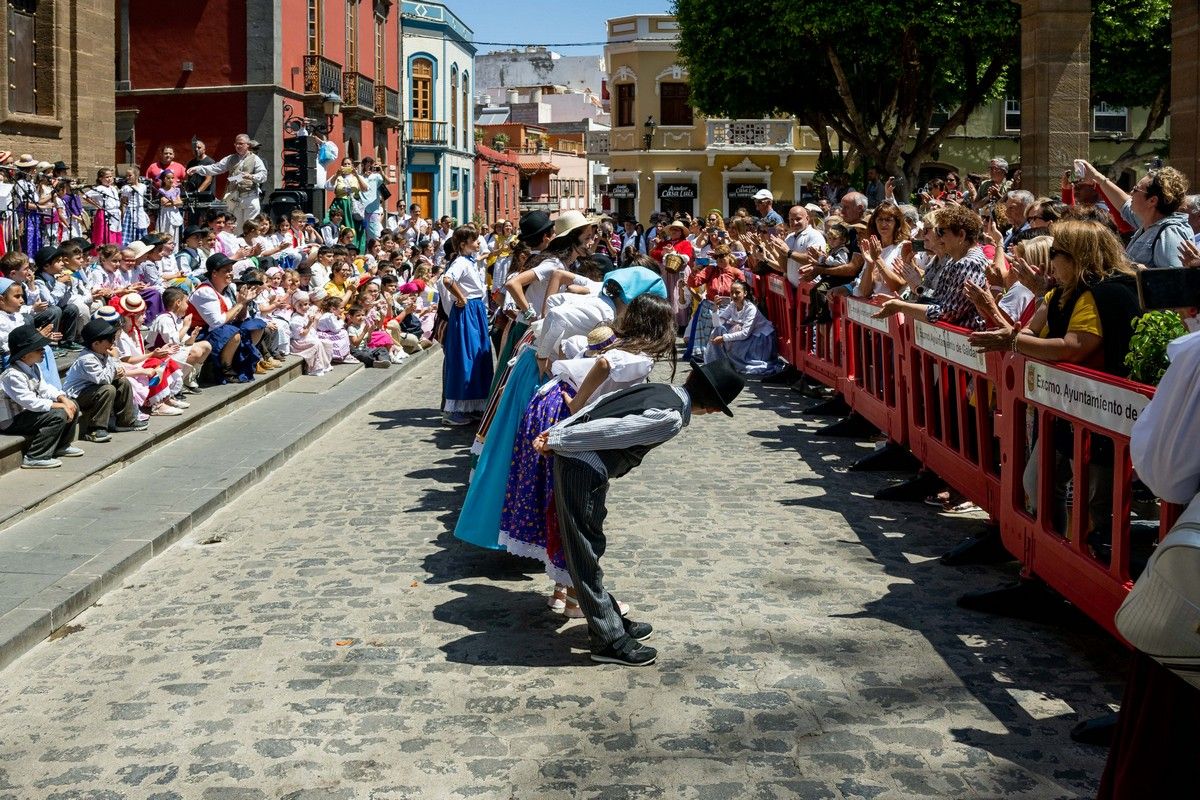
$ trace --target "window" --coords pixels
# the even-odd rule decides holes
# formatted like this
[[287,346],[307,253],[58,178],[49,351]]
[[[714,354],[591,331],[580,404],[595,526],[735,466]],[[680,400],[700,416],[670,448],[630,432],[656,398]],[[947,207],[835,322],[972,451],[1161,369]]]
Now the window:
[[684,83],[661,83],[660,88],[661,103],[659,124],[669,126],[689,126],[693,124],[693,113],[689,101],[689,86]]
[[418,120],[431,120],[431,87],[433,66],[431,60],[420,58],[413,61],[411,66],[412,102],[412,118]]
[[1111,106],[1106,103],[1101,103],[1093,108],[1093,130],[1098,133],[1126,133],[1128,129],[1128,107]]
[[[374,78],[378,86],[384,85],[386,74],[385,24],[384,17],[375,16],[375,71]],[[376,109],[376,114],[382,114],[385,109]]]
[[616,127],[630,127],[634,125],[634,109],[635,85],[631,83],[617,85],[616,122]]
[[450,135],[450,147],[456,147],[458,142],[458,109],[459,75],[456,67],[452,67],[451,71],[450,88],[450,111],[449,118],[451,134]]
[[462,138],[461,149],[468,150],[472,136],[472,132],[469,124],[471,104],[470,103],[470,93],[469,74],[464,72],[462,76],[461,99],[461,107],[462,121],[461,125],[462,133]]
[[358,24],[357,20],[358,0],[346,0],[346,16],[345,20],[346,42],[346,62],[345,67],[348,72],[358,72]]
[[1004,115],[1004,131],[1019,132],[1021,129],[1021,104],[1020,100],[1012,99],[1005,100]]
[[932,112],[929,125],[931,130],[937,130],[943,127],[949,119],[949,112],[944,107],[938,107]]
[[308,53],[319,55],[323,50],[323,8],[324,0],[308,0],[307,27]]

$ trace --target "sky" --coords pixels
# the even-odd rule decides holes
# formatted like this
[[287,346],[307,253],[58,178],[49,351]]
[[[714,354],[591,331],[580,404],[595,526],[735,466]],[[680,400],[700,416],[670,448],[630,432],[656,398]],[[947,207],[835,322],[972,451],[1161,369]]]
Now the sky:
[[[445,4],[475,32],[475,42],[500,42],[522,44],[545,44],[569,42],[603,42],[606,36],[605,19],[639,13],[669,13],[672,0],[606,0],[602,3],[574,2],[565,0],[444,0]],[[586,47],[553,47],[556,51],[566,55],[602,54],[603,44],[598,44]],[[480,44],[477,49],[482,53],[511,48],[505,46]]]

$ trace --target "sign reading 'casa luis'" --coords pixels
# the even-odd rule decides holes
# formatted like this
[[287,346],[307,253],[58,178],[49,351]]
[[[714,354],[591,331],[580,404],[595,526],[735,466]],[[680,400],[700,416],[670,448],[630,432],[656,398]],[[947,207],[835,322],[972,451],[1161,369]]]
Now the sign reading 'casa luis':
[[685,199],[694,200],[697,196],[697,185],[689,183],[665,183],[659,185],[658,192],[659,199]]

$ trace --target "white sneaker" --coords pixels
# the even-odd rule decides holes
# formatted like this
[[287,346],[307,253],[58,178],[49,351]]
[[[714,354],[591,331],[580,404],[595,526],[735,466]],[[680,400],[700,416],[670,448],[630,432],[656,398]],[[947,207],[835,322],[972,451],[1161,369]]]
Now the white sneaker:
[[69,446],[56,451],[54,455],[57,458],[61,458],[65,457],[69,458],[80,457],[84,455],[84,450],[74,446]]
[[177,397],[172,397],[165,401],[176,408],[181,409],[189,409],[191,404]]
[[170,405],[167,400],[151,409],[150,416],[172,416],[183,415],[181,410]]

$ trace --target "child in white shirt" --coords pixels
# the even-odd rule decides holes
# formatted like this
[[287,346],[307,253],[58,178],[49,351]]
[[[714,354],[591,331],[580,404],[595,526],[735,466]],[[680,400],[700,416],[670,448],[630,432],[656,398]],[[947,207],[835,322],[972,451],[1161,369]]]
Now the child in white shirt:
[[146,342],[152,348],[168,348],[175,344],[179,348],[169,357],[181,367],[184,388],[194,392],[199,392],[198,377],[199,371],[211,353],[211,344],[207,341],[196,341],[201,326],[193,326],[194,321],[188,310],[187,294],[176,286],[164,290],[163,301],[166,311],[155,319],[148,331]]

